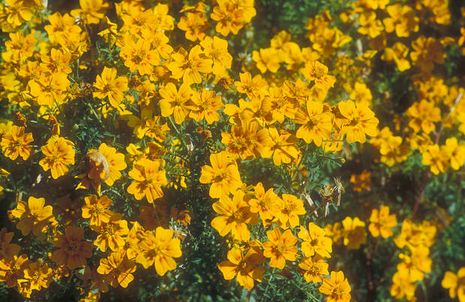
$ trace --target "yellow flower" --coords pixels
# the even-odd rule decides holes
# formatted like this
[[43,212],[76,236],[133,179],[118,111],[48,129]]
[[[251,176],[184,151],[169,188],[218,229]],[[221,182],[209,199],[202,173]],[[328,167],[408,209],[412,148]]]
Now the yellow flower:
[[172,230],[159,227],[157,227],[155,231],[147,231],[143,239],[140,244],[141,253],[136,258],[136,262],[140,263],[146,269],[153,265],[158,275],[163,276],[169,271],[176,269],[176,261],[172,258],[178,258],[182,256],[180,241],[179,239],[173,237],[174,234]]
[[397,4],[387,6],[386,11],[390,17],[384,19],[383,22],[385,26],[386,32],[390,33],[395,31],[396,35],[399,37],[408,37],[411,32],[417,32],[419,28],[419,17],[415,16],[415,12],[412,8],[407,5]]
[[178,23],[178,28],[185,32],[185,36],[187,40],[194,41],[198,40],[202,41],[205,36],[205,32],[207,28],[207,21],[203,13],[195,12],[188,12],[186,15],[181,17]]
[[226,36],[230,33],[237,34],[240,29],[246,24],[255,16],[256,12],[254,5],[254,0],[220,0],[216,1],[217,5],[213,7],[213,11],[211,15],[211,19],[218,22],[216,25],[216,31],[220,33],[224,36]]
[[227,261],[223,261],[217,266],[222,273],[225,280],[231,280],[235,277],[239,284],[249,290],[251,290],[254,286],[254,281],[261,282],[264,274],[265,270],[261,265],[263,261],[263,256],[256,242],[251,242],[246,250],[234,246],[227,254]]
[[418,132],[421,130],[428,134],[435,129],[435,122],[441,121],[441,113],[440,109],[436,107],[433,103],[426,100],[422,100],[422,101],[414,103],[406,112],[410,120],[408,125],[416,132]]
[[298,237],[303,240],[301,247],[301,249],[305,256],[310,257],[317,255],[324,258],[330,258],[332,250],[332,240],[325,235],[325,230],[321,228],[312,222],[308,224],[308,229],[302,226],[298,234]]
[[248,159],[252,157],[257,157],[261,155],[267,155],[270,139],[268,131],[266,128],[262,127],[256,119],[246,119],[244,120],[240,120],[232,126],[230,132],[223,132],[221,142],[227,146],[227,151],[231,154],[238,156],[242,159]]
[[189,116],[193,119],[198,122],[204,120],[210,125],[219,120],[220,116],[219,112],[224,106],[220,96],[216,95],[214,91],[211,91],[203,88],[200,92],[195,92],[192,97],[192,101],[193,105],[191,105],[190,112]]
[[429,221],[424,221],[421,223],[416,224],[411,222],[411,221],[407,219],[402,222],[401,232],[394,240],[397,247],[402,248],[406,246],[412,249],[418,246],[425,246],[429,247],[434,243],[434,239],[437,231],[436,227]]
[[332,116],[331,112],[327,111],[322,103],[308,100],[305,105],[306,105],[305,110],[299,109],[296,114],[295,119],[295,123],[302,125],[298,129],[296,133],[296,138],[301,138],[308,144],[312,142],[317,146],[321,146],[322,142],[330,138],[332,127]]
[[461,267],[456,274],[450,271],[447,271],[444,276],[441,283],[442,287],[449,290],[449,296],[453,299],[457,297],[460,302],[465,301],[465,267]]
[[411,68],[411,65],[409,60],[408,59],[409,48],[407,46],[400,42],[395,42],[391,47],[387,47],[384,49],[384,53],[381,57],[382,60],[389,61],[394,61],[399,71],[402,72]]
[[120,214],[113,214],[110,219],[107,223],[102,222],[99,226],[95,225],[91,226],[93,230],[94,230],[99,234],[93,243],[103,252],[107,251],[107,247],[114,251],[124,247],[126,237],[129,233],[128,224],[126,220],[122,219]]
[[227,77],[227,70],[231,69],[232,63],[232,57],[228,50],[228,41],[215,36],[214,37],[210,37],[206,36],[200,43],[204,51],[205,56],[211,59],[213,63],[212,69],[212,73],[217,76],[222,77]]
[[23,271],[24,275],[24,279],[18,280],[18,285],[20,293],[24,295],[26,298],[30,298],[33,289],[39,291],[43,288],[47,288],[52,280],[53,274],[53,270],[45,263],[41,260],[34,262],[28,262]]
[[397,299],[401,299],[405,298],[409,301],[415,301],[415,295],[416,287],[415,283],[410,280],[407,272],[403,271],[397,271],[392,278],[392,285],[390,291],[391,296]]
[[328,264],[322,259],[317,257],[306,257],[300,262],[298,266],[302,269],[304,278],[306,282],[312,283],[323,282],[323,276],[329,274],[328,268]]
[[101,75],[97,75],[95,83],[93,85],[96,90],[93,93],[93,97],[103,99],[107,98],[111,105],[115,109],[119,108],[120,104],[123,100],[124,94],[128,89],[128,79],[123,76],[117,77],[117,69],[104,67]]
[[299,216],[307,214],[306,213],[303,202],[300,198],[290,194],[283,194],[281,201],[278,205],[279,211],[276,215],[279,220],[280,226],[285,229],[289,227],[293,228],[299,225]]
[[64,175],[68,172],[68,166],[75,164],[75,152],[73,147],[74,145],[72,142],[62,137],[54,135],[48,140],[46,145],[41,147],[42,152],[45,157],[39,161],[40,166],[46,171],[50,170],[53,179],[56,179]]
[[76,9],[71,11],[72,16],[79,16],[81,20],[87,24],[98,24],[104,16],[104,12],[110,5],[104,1],[106,0],[80,0],[80,9]]
[[232,159],[230,155],[226,152],[222,152],[210,155],[210,160],[211,166],[206,165],[202,167],[200,179],[200,183],[206,184],[210,184],[209,195],[213,198],[218,198],[231,192],[233,192],[242,186],[242,182],[240,176],[237,165]]
[[0,144],[2,148],[4,155],[12,160],[16,160],[20,156],[23,160],[27,160],[31,154],[32,148],[29,144],[34,141],[31,133],[26,133],[25,128],[13,125],[8,133],[3,134]]
[[360,27],[358,28],[358,32],[371,38],[375,38],[381,34],[384,29],[383,25],[381,21],[377,19],[377,16],[375,12],[371,11],[366,11],[359,15],[359,21]]
[[402,144],[403,140],[400,136],[389,135],[382,140],[381,145],[379,150],[381,157],[381,162],[385,164],[389,167],[392,167],[394,164],[403,162],[408,158],[410,150],[409,150],[408,146]]
[[361,245],[365,243],[366,237],[365,222],[361,221],[358,217],[353,218],[347,217],[342,221],[344,237],[343,242],[345,247],[346,245],[350,249],[358,249]]
[[406,254],[400,254],[399,257],[401,261],[397,266],[397,270],[402,273],[407,273],[408,277],[411,282],[419,281],[424,279],[424,274],[430,273],[431,269],[432,261],[429,256],[429,248],[424,246],[418,246],[413,248],[410,256]]
[[297,162],[300,156],[300,152],[296,145],[296,139],[290,132],[283,130],[278,131],[275,127],[268,129],[270,141],[268,147],[262,156],[265,157],[272,157],[274,164],[278,166],[282,164],[289,164],[292,162]]
[[465,161],[465,145],[461,144],[458,144],[457,138],[455,137],[451,137],[446,140],[445,145],[441,148],[445,153],[450,162],[450,166],[455,170],[458,170],[464,165]]
[[117,285],[121,285],[121,287],[125,288],[134,280],[134,276],[132,275],[136,270],[136,266],[134,262],[128,259],[126,255],[126,251],[120,250],[111,253],[107,258],[100,258],[100,264],[97,269],[97,272],[102,275],[105,275],[105,279],[109,282],[111,286],[116,287]]
[[251,213],[248,204],[244,199],[245,195],[243,191],[237,189],[232,198],[227,195],[223,195],[219,200],[213,204],[213,209],[220,216],[216,216],[211,222],[211,226],[218,231],[221,236],[225,236],[230,233],[235,240],[244,241],[248,241],[250,238],[250,232],[247,226],[247,224],[255,223],[255,215]]
[[108,223],[113,213],[108,209],[112,203],[111,199],[106,196],[97,197],[96,195],[85,196],[84,200],[85,204],[82,208],[82,217],[86,219],[90,219],[91,226],[99,226],[103,223]]
[[162,117],[168,117],[173,115],[174,120],[177,124],[181,124],[186,118],[189,114],[189,102],[191,99],[193,92],[188,84],[184,82],[179,88],[179,91],[173,83],[169,83],[162,87],[159,92],[161,97],[159,104]]
[[385,206],[381,206],[379,210],[374,208],[371,213],[370,218],[369,230],[372,236],[376,238],[380,236],[384,238],[387,238],[393,235],[392,228],[397,225],[397,219],[395,214],[390,215],[389,211],[389,207]]
[[254,187],[254,196],[248,201],[249,207],[250,212],[255,214],[258,213],[262,221],[265,226],[269,224],[275,217],[276,212],[275,210],[281,202],[280,198],[275,194],[272,188],[268,189],[266,192],[261,181]]
[[163,162],[161,159],[151,160],[143,158],[134,163],[133,169],[129,172],[129,176],[134,180],[127,189],[128,193],[132,194],[138,201],[145,197],[149,203],[153,203],[157,199],[163,197],[162,186],[168,185],[168,183],[163,166]]
[[263,79],[261,75],[255,75],[253,78],[249,72],[244,72],[246,73],[240,73],[239,78],[240,76],[240,81],[238,81],[234,82],[234,86],[235,85],[238,92],[246,94],[251,98],[251,97],[259,95],[267,86],[267,82]]
[[54,73],[50,75],[46,73],[42,73],[38,78],[30,80],[28,84],[30,91],[30,93],[34,98],[38,105],[51,107],[62,104],[65,100],[67,95],[66,92],[71,82],[67,79],[67,75],[63,73]]
[[277,72],[280,66],[279,56],[277,51],[275,49],[271,48],[267,48],[265,49],[261,49],[258,51],[253,51],[252,56],[253,61],[256,63],[256,67],[260,70],[261,73],[265,73],[268,70],[273,73]]
[[188,55],[185,51],[179,51],[171,56],[172,61],[167,64],[167,68],[172,72],[172,78],[180,80],[182,78],[184,84],[188,86],[193,83],[200,83],[202,80],[202,74],[207,74],[212,72],[212,59],[206,58],[200,46],[196,45],[190,50]]
[[134,42],[134,37],[130,36],[125,38],[122,46],[120,54],[121,58],[123,58],[125,66],[127,66],[131,72],[137,72],[141,75],[149,75],[153,73],[154,64],[155,65],[159,64],[160,59],[159,55],[156,50],[152,48],[151,42],[141,38]]
[[270,267],[274,267],[279,269],[283,269],[287,260],[290,261],[295,261],[296,259],[297,251],[296,244],[298,240],[292,233],[290,229],[286,230],[282,234],[279,228],[276,228],[267,232],[268,241],[263,244],[264,251],[263,254],[266,258],[270,258]]
[[87,265],[87,258],[90,258],[92,255],[92,248],[91,244],[83,240],[84,238],[84,230],[78,227],[72,226],[67,226],[64,234],[60,235],[54,244],[57,249],[52,254],[51,259],[57,263],[63,265],[72,270]]
[[21,233],[25,236],[32,232],[35,236],[40,236],[43,231],[47,228],[47,226],[53,218],[53,208],[49,205],[45,206],[45,198],[37,198],[30,196],[28,199],[27,205],[24,201],[19,201],[15,209],[11,210],[11,216],[20,220],[17,224],[17,228],[20,229]]
[[346,135],[348,143],[352,143],[357,142],[364,143],[366,140],[366,136],[375,136],[378,131],[377,126],[379,122],[374,113],[368,108],[367,104],[356,104],[352,101],[348,101],[340,102],[338,105],[338,109],[344,120],[342,125],[341,134]]
[[449,163],[447,154],[444,149],[441,149],[438,145],[434,144],[425,148],[425,149],[422,153],[422,158],[423,156],[422,163],[423,165],[430,166],[430,170],[433,174],[437,175],[444,172],[447,168]]
[[351,299],[351,288],[349,284],[342,271],[332,271],[329,279],[324,279],[323,284],[319,287],[319,291],[323,294],[327,296],[327,300],[325,301],[332,302],[349,302]]

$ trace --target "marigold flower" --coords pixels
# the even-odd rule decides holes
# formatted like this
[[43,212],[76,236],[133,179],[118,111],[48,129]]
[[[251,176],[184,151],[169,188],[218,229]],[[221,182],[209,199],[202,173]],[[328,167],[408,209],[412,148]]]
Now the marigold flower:
[[330,258],[332,251],[332,240],[325,235],[325,230],[321,228],[312,222],[308,224],[308,229],[302,226],[298,234],[298,237],[303,240],[301,247],[301,249],[305,256],[310,257],[317,255],[323,258]]
[[250,232],[247,225],[255,222],[255,217],[253,213],[251,213],[247,203],[244,199],[245,197],[244,191],[238,190],[234,193],[232,198],[227,195],[221,196],[219,200],[213,204],[213,209],[219,216],[215,217],[211,222],[211,226],[218,231],[221,236],[225,236],[230,233],[234,239],[242,241],[248,241],[250,238]]
[[112,203],[112,200],[106,196],[99,197],[94,195],[85,196],[84,200],[85,204],[82,208],[82,217],[90,220],[90,224],[95,226],[99,226],[103,223],[108,223],[110,220],[113,213],[108,209]]
[[351,289],[349,284],[342,271],[332,271],[329,279],[324,279],[322,284],[319,288],[320,292],[327,296],[327,302],[346,302],[350,301],[351,297]]
[[369,230],[372,236],[376,238],[380,236],[384,238],[387,238],[393,235],[392,228],[397,225],[397,219],[395,214],[390,215],[389,211],[389,207],[385,206],[381,206],[379,210],[374,208],[371,213],[370,218]]
[[254,0],[218,0],[216,5],[213,9],[213,11],[211,15],[211,19],[218,22],[216,25],[216,31],[220,33],[224,36],[226,36],[230,33],[237,34],[240,29],[246,24],[255,16],[256,12],[254,5]]
[[164,276],[166,272],[176,269],[176,263],[174,258],[179,258],[182,254],[180,240],[176,238],[173,238],[174,232],[169,229],[165,229],[161,227],[157,227],[155,231],[147,231],[143,239],[140,243],[140,247],[141,251],[136,258],[136,262],[140,263],[145,269],[153,265],[156,271],[159,276]]
[[134,163],[133,169],[129,172],[129,176],[134,180],[127,189],[128,193],[132,194],[138,201],[145,197],[149,203],[153,203],[157,199],[163,197],[162,187],[168,184],[167,178],[163,169],[163,160],[151,160],[143,158]]
[[87,265],[87,258],[90,258],[92,255],[92,245],[88,242],[84,241],[84,230],[81,228],[73,226],[68,226],[65,230],[64,234],[59,236],[55,243],[56,250],[52,253],[51,259],[59,264],[65,265],[67,267],[72,270]]
[[81,20],[87,24],[98,24],[104,16],[104,12],[110,5],[104,1],[106,0],[80,0],[80,9],[76,9],[71,11],[71,15],[75,16],[79,16]]
[[239,172],[236,163],[232,160],[230,155],[226,152],[221,152],[219,153],[210,155],[211,166],[204,165],[202,168],[200,179],[200,183],[207,184],[211,184],[209,191],[210,198],[218,198],[229,193],[234,191],[242,186]]
[[254,196],[248,200],[249,208],[250,212],[259,214],[262,221],[265,226],[269,224],[275,217],[276,211],[274,210],[279,209],[279,204],[281,203],[281,199],[274,192],[272,188],[268,189],[265,193],[264,185],[260,182],[254,187]]
[[20,156],[23,160],[27,160],[31,154],[33,148],[29,145],[34,141],[32,134],[25,132],[25,128],[13,125],[10,130],[11,131],[2,135],[0,144],[2,148],[4,155],[12,160],[16,160]]
[[350,249],[357,249],[366,242],[366,237],[365,222],[361,221],[358,217],[353,218],[351,217],[346,217],[342,222],[344,230],[343,232],[344,236],[343,242],[345,247],[346,245]]
[[378,131],[377,126],[379,122],[375,116],[374,112],[370,110],[366,104],[356,104],[352,101],[348,101],[340,102],[338,105],[339,112],[345,120],[343,122],[341,129],[341,134],[346,135],[348,143],[352,143],[357,142],[364,143],[366,140],[366,136],[375,136]]
[[13,232],[8,232],[6,228],[2,228],[0,231],[0,259],[4,260],[8,260],[13,258],[13,256],[18,255],[21,248],[19,245],[10,242],[13,238],[14,234]]
[[433,103],[426,100],[422,100],[413,104],[407,111],[407,115],[410,119],[408,125],[416,132],[423,131],[427,134],[431,133],[435,128],[435,122],[439,122],[441,119],[441,113],[440,109],[436,107]]
[[90,227],[94,230],[99,234],[93,243],[103,252],[107,251],[107,246],[111,251],[116,251],[121,248],[125,246],[125,239],[129,232],[127,220],[121,219],[121,214],[113,214],[110,219],[110,221],[105,223],[103,221],[99,226],[95,225]]
[[188,86],[193,83],[200,83],[202,80],[202,74],[206,74],[211,73],[212,69],[212,61],[210,58],[206,58],[200,46],[196,45],[190,50],[188,54],[186,52],[180,51],[172,55],[172,61],[167,64],[167,68],[172,72],[172,78],[180,80],[182,78],[184,84]]
[[399,299],[406,298],[407,300],[411,300],[415,298],[416,284],[409,279],[407,272],[403,271],[398,271],[393,274],[392,280],[392,285],[390,289],[390,293],[393,298]]
[[429,255],[429,248],[424,246],[418,246],[413,248],[410,255],[402,253],[398,257],[402,260],[397,266],[397,270],[402,273],[406,274],[411,282],[419,281],[424,279],[424,274],[430,273],[431,269],[432,261]]
[[311,257],[307,257],[300,262],[298,266],[303,270],[303,274],[305,281],[310,283],[323,282],[323,276],[329,274],[328,267],[330,266],[322,259],[317,257],[315,258]]
[[121,58],[123,58],[125,66],[127,66],[131,72],[137,72],[141,75],[147,75],[152,74],[154,66],[160,62],[160,57],[156,50],[152,48],[151,42],[144,39],[140,38],[135,41],[133,36],[129,36],[124,39],[123,46],[120,53]]
[[403,5],[398,3],[398,4],[391,5],[386,8],[386,12],[388,13],[390,17],[383,20],[385,27],[387,33],[395,32],[398,37],[408,37],[411,32],[417,32],[419,28],[419,18],[415,15],[415,11],[411,7],[407,5]]
[[219,112],[224,106],[220,96],[216,95],[214,91],[203,89],[202,91],[194,93],[191,100],[193,104],[191,105],[190,110],[189,116],[193,119],[198,122],[204,120],[210,125],[219,120],[220,116]]
[[465,301],[465,267],[461,267],[456,274],[448,270],[446,273],[445,273],[441,283],[442,287],[449,290],[449,296],[453,299],[457,297],[460,302]]
[[452,137],[447,139],[444,146],[442,146],[442,149],[445,153],[450,162],[450,166],[455,170],[458,170],[464,165],[465,161],[465,145],[463,144],[459,144],[457,139],[456,137]]
[[204,51],[205,56],[211,59],[213,63],[212,69],[212,73],[217,76],[222,77],[227,77],[227,70],[231,69],[232,63],[232,57],[228,50],[228,41],[227,41],[216,36],[212,37],[206,36],[200,43]]
[[68,172],[68,166],[75,164],[75,152],[73,147],[74,145],[72,142],[62,137],[54,135],[48,140],[46,145],[41,147],[42,152],[45,157],[39,161],[40,166],[46,171],[50,170],[53,179],[56,179],[64,175]]
[[283,194],[281,201],[278,205],[279,211],[276,215],[278,217],[280,225],[284,229],[289,227],[293,228],[299,225],[299,216],[306,214],[306,211],[304,207],[303,201],[299,198],[293,195],[289,194]]
[[297,253],[296,242],[297,244],[297,239],[292,233],[290,229],[287,230],[282,233],[278,227],[272,230],[267,232],[268,241],[263,244],[264,249],[263,254],[265,257],[270,258],[270,267],[274,267],[279,269],[283,269],[287,260],[290,261],[295,261]]
[[13,287],[17,285],[19,279],[23,277],[25,268],[28,263],[28,259],[26,255],[13,255],[11,259],[4,259],[0,260],[0,282],[4,282],[8,287]]
[[430,167],[430,171],[435,175],[445,172],[448,167],[449,162],[447,154],[444,149],[441,149],[438,145],[434,144],[427,147],[425,149],[422,153],[422,164]]
[[24,201],[18,201],[16,208],[10,211],[12,217],[18,219],[17,227],[21,232],[25,236],[32,232],[36,236],[40,236],[50,222],[53,218],[53,208],[49,205],[45,206],[45,198],[37,198],[30,196],[28,199],[27,205]]
[[181,124],[186,118],[189,114],[189,102],[191,99],[193,92],[188,84],[184,82],[180,87],[179,91],[173,83],[169,83],[160,89],[159,93],[162,98],[159,103],[162,117],[169,117],[173,114],[174,120],[177,124]]
[[249,290],[251,290],[254,286],[254,281],[261,282],[264,274],[265,270],[261,265],[264,259],[260,250],[256,244],[252,242],[249,248],[245,250],[238,247],[233,247],[227,254],[227,261],[223,261],[217,266],[222,273],[225,280],[231,280],[235,277],[239,284]]
[[308,144],[312,142],[317,146],[321,146],[322,142],[330,138],[330,134],[332,129],[332,116],[331,112],[327,111],[322,103],[311,101],[310,100],[306,102],[304,110],[299,110],[296,112],[295,121],[298,124],[303,125],[298,128],[296,133],[296,137],[304,140]]
[[128,79],[123,76],[117,77],[117,68],[110,68],[104,67],[101,75],[97,75],[95,83],[93,85],[96,90],[93,93],[93,97],[103,99],[107,98],[111,105],[115,109],[119,108],[120,104],[124,98],[124,94],[128,89]]
[[121,287],[126,288],[134,279],[133,273],[136,271],[136,265],[134,261],[128,259],[126,255],[126,251],[122,250],[117,251],[112,253],[106,258],[100,258],[100,264],[97,269],[97,272],[102,275],[105,275],[105,279],[109,282],[111,286],[115,287],[119,284]]
[[265,49],[261,49],[258,51],[253,51],[252,56],[253,61],[256,63],[256,67],[260,70],[261,73],[264,73],[268,70],[273,73],[277,72],[280,66],[280,63],[278,53],[275,49],[271,48],[267,48]]
[[39,291],[43,288],[47,288],[52,280],[53,271],[48,265],[40,260],[36,262],[28,262],[26,267],[24,269],[24,279],[19,282],[18,283],[19,290],[26,298],[30,298],[33,290]]

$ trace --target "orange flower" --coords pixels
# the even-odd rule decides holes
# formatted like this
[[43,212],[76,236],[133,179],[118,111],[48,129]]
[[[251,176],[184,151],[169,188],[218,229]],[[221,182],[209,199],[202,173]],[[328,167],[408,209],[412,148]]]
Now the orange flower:
[[92,247],[89,242],[83,241],[84,235],[84,230],[78,227],[73,226],[69,226],[65,229],[65,233],[59,237],[55,243],[56,250],[52,253],[51,259],[59,264],[65,265],[67,267],[72,270],[79,267],[85,266],[87,263],[86,259],[92,257]]

